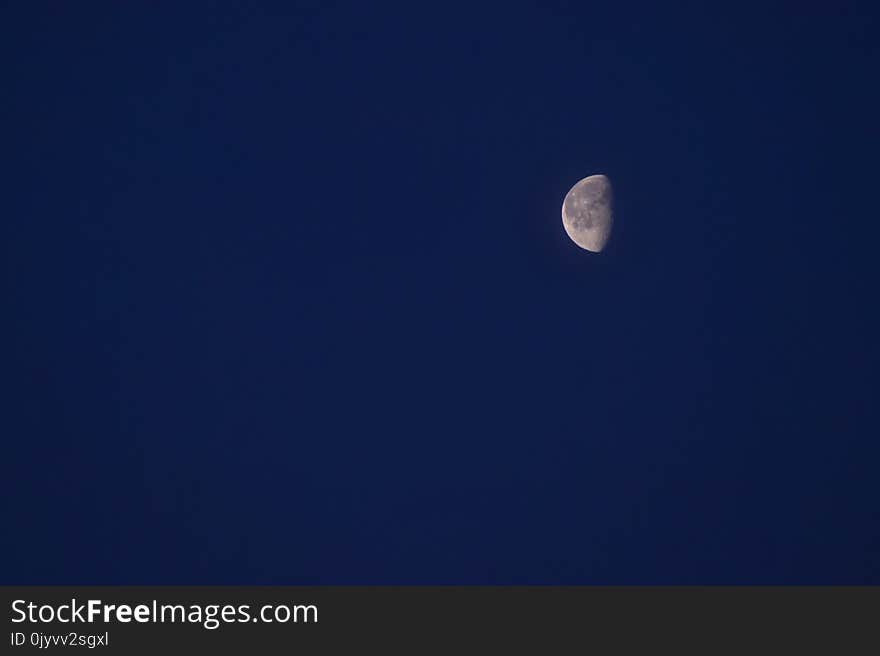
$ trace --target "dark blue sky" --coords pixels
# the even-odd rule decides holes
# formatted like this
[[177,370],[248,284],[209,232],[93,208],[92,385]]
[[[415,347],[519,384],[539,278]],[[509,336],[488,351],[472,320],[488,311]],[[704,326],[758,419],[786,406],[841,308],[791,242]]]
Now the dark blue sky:
[[[4,159],[8,166],[0,208],[4,290],[2,583],[880,583],[878,193],[880,39],[873,3],[764,3],[759,11],[733,3],[543,2],[490,4],[280,3],[17,3],[0,11]],[[578,250],[561,229],[560,202],[574,181],[600,171],[615,185],[617,222],[605,253]]]

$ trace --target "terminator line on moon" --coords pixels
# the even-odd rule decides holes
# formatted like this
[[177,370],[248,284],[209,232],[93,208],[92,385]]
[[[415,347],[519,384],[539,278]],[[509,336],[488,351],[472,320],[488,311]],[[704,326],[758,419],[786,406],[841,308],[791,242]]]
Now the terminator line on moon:
[[612,201],[612,189],[609,179],[604,175],[592,175],[577,182],[566,195],[562,207],[562,218],[565,231],[575,244],[591,252],[601,252],[609,239],[613,222]]

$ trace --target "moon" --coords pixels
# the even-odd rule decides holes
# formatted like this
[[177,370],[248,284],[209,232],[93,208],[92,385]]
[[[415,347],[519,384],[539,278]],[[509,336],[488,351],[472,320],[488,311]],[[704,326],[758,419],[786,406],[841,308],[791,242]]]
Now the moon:
[[612,189],[610,180],[602,174],[589,176],[577,182],[566,194],[562,207],[562,220],[565,231],[575,244],[584,249],[597,253],[603,250],[610,236],[613,222],[612,201]]

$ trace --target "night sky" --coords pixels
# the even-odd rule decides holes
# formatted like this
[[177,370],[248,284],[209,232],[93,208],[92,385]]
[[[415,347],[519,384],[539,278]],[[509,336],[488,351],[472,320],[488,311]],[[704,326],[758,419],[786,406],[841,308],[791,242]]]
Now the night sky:
[[[8,3],[0,12],[2,151],[6,170],[0,203],[3,335],[0,581],[7,583],[551,584],[880,583],[880,346],[879,259],[880,43],[876,3],[666,3],[537,1],[502,3]],[[614,184],[616,219],[610,243],[598,256],[576,247],[561,229],[561,200],[577,179],[604,172]]]

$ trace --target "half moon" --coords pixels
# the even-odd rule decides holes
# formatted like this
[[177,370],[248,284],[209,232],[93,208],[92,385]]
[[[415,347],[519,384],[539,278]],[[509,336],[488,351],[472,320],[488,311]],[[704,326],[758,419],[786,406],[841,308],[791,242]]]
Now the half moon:
[[577,182],[566,195],[562,207],[562,220],[565,231],[575,244],[591,252],[601,252],[609,239],[613,223],[612,200],[612,188],[609,179],[604,175],[592,175]]

